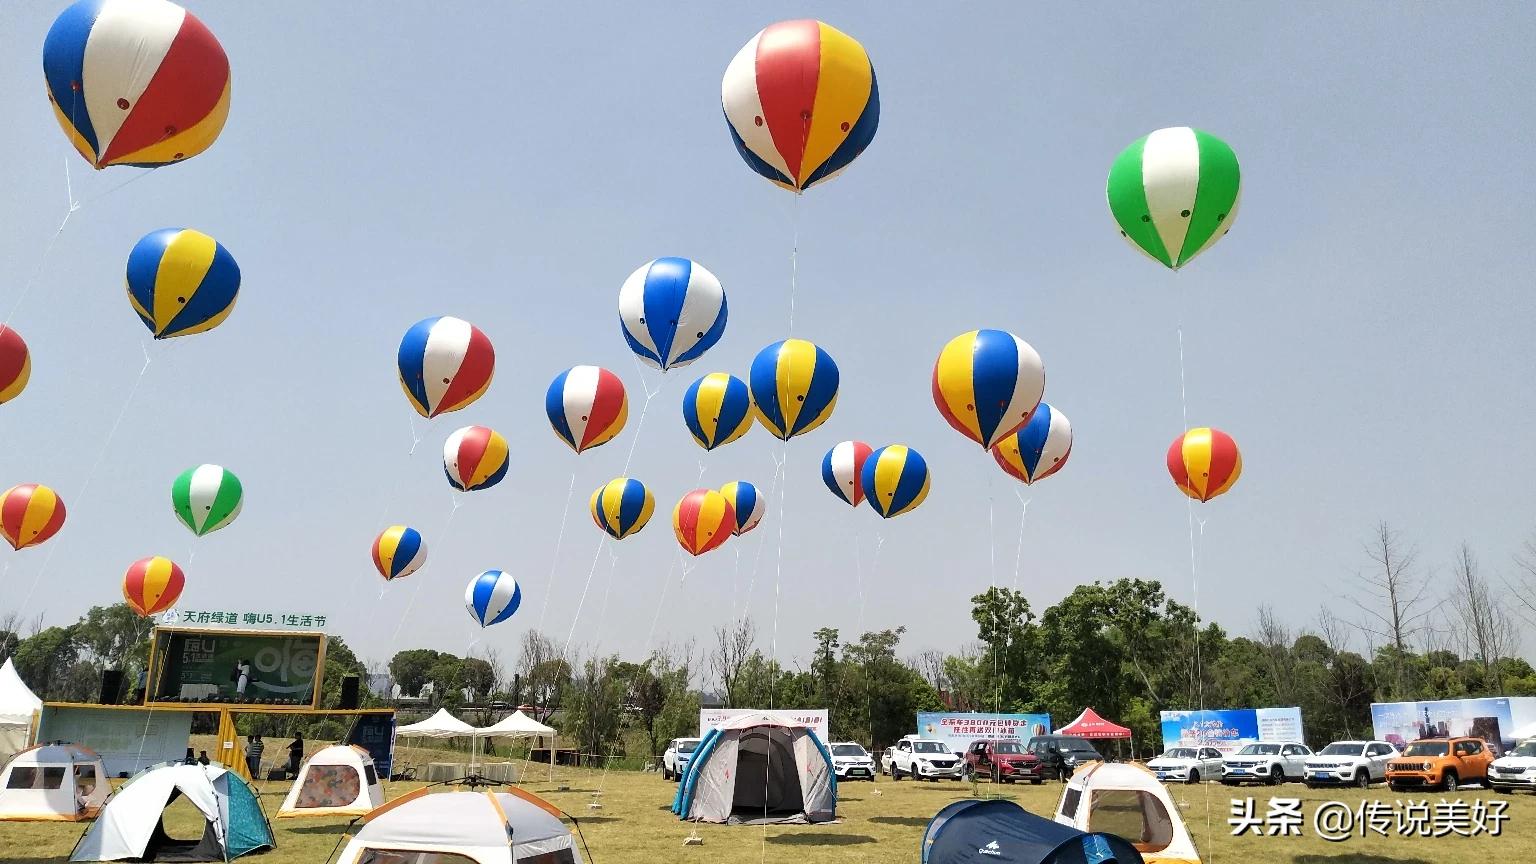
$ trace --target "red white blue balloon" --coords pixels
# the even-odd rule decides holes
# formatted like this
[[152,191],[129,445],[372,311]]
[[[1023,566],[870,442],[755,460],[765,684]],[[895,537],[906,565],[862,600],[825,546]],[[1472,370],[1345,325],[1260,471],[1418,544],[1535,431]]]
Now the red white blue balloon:
[[482,331],[462,319],[444,316],[422,320],[411,327],[402,339],[398,352],[399,380],[411,404],[420,415],[429,418],[460,409],[477,400],[489,387],[494,372],[495,356],[490,340]]
[[546,411],[549,421],[557,436],[578,453],[610,441],[622,431],[627,419],[627,396],[623,383],[615,373],[597,366],[581,365],[562,372],[551,382],[546,394]]
[[726,326],[727,314],[726,298],[719,280],[700,264],[685,258],[668,257],[652,260],[632,273],[621,287],[618,304],[623,333],[631,349],[646,364],[664,371],[692,363],[718,342]]
[[483,628],[507,620],[517,611],[521,601],[520,587],[513,576],[500,570],[486,570],[470,581],[465,591],[465,604],[471,615]]
[[834,446],[825,455],[822,466],[822,475],[825,485],[844,502],[855,507],[864,501],[865,495],[862,479],[862,471],[865,463],[873,451],[872,446],[860,441],[844,441]]
[[450,484],[459,491],[477,491],[493,487],[505,477],[509,464],[509,446],[504,436],[485,426],[468,426],[457,430],[449,436],[444,447],[444,470]]

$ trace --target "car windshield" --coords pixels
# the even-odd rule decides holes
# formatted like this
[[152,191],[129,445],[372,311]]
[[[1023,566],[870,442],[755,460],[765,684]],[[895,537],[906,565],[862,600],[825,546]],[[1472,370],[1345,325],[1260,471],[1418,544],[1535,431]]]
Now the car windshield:
[[946,754],[951,752],[943,742],[923,741],[915,741],[913,745],[914,752],[918,753],[939,754]]
[[1013,742],[1000,742],[994,746],[994,751],[999,754],[1019,754],[1024,752],[1020,744]]
[[1365,745],[1358,742],[1334,742],[1325,747],[1318,755],[1327,756],[1358,756],[1363,754]]
[[682,753],[691,753],[699,746],[700,740],[682,740],[678,742],[677,752]]
[[1444,756],[1449,754],[1449,742],[1443,741],[1422,741],[1409,744],[1403,754],[1407,756]]
[[1164,758],[1175,759],[1193,759],[1197,758],[1197,751],[1192,748],[1173,748],[1163,754]]
[[1518,745],[1513,751],[1513,755],[1525,757],[1536,757],[1536,740],[1528,740]]
[[1260,755],[1279,755],[1281,750],[1281,746],[1277,744],[1250,744],[1245,746],[1239,751],[1237,755],[1245,756]]
[[854,744],[839,744],[831,746],[832,756],[861,758],[867,756],[866,752],[860,745]]

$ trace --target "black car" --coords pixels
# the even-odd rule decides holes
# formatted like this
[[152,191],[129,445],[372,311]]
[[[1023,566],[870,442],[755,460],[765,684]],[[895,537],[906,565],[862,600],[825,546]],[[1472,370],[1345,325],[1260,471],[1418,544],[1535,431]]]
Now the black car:
[[1087,739],[1073,736],[1056,735],[1032,736],[1024,747],[1026,751],[1037,756],[1042,762],[1043,776],[1052,779],[1060,779],[1050,752],[1053,747],[1060,752],[1068,767],[1074,769],[1078,766],[1090,762],[1103,761],[1103,758]]

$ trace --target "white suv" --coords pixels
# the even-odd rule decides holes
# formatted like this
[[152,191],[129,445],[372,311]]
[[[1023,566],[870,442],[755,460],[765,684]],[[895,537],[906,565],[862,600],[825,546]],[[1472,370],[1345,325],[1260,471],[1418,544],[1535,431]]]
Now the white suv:
[[1293,779],[1301,779],[1305,771],[1305,762],[1314,754],[1306,745],[1296,742],[1264,742],[1245,745],[1237,753],[1223,757],[1222,782],[1228,785],[1249,782],[1277,784]]
[[1173,782],[1197,783],[1204,779],[1219,779],[1222,775],[1222,755],[1219,750],[1209,747],[1175,747],[1148,762],[1146,767],[1154,773],[1160,781]]
[[942,778],[961,780],[964,775],[964,760],[950,750],[947,744],[941,741],[924,739],[916,735],[909,735],[900,740],[891,750],[890,771],[892,778],[898,780],[905,776],[936,781]]
[[844,742],[827,745],[838,781],[859,780],[874,781],[876,772],[874,761],[861,745],[853,742]]
[[680,780],[686,771],[692,755],[701,742],[701,738],[678,738],[671,740],[662,757],[662,773],[665,780]]
[[1536,738],[1531,738],[1522,742],[1512,751],[1492,762],[1487,773],[1487,785],[1494,790],[1509,791],[1520,789],[1536,790]]
[[1393,745],[1382,741],[1338,741],[1330,744],[1306,761],[1303,780],[1310,789],[1323,785],[1352,785],[1365,789],[1373,782],[1384,782],[1387,761],[1401,754]]

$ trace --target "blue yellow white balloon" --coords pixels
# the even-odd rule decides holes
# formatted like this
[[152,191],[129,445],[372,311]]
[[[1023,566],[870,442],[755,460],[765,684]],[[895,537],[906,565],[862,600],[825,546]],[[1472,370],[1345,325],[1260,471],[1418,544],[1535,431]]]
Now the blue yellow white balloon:
[[741,438],[751,428],[754,418],[751,395],[747,383],[729,374],[717,372],[709,374],[693,382],[683,396],[682,409],[685,423],[694,441],[707,451]]
[[157,340],[204,332],[221,324],[233,310],[241,283],[240,268],[226,248],[209,235],[190,229],[166,228],[149,233],[138,241],[129,254],[126,270],[127,293],[133,309]]
[[907,513],[919,506],[927,496],[930,486],[930,475],[926,462],[919,452],[903,445],[890,445],[874,451],[864,464],[862,478],[865,493],[871,506],[878,514],[887,519]]
[[621,477],[610,481],[593,492],[589,501],[589,510],[595,524],[616,540],[621,540],[643,529],[653,514],[655,504],[653,495],[640,481],[632,478]]
[[386,582],[405,577],[417,571],[426,561],[427,547],[420,531],[404,525],[395,525],[387,528],[377,536],[372,546],[372,557],[377,570]]
[[730,502],[734,514],[735,524],[732,530],[732,535],[739,536],[745,534],[757,526],[766,512],[766,499],[754,484],[744,481],[733,481],[726,484],[720,489],[720,493]]
[[753,360],[749,376],[750,390],[758,420],[778,439],[787,440],[815,429],[830,417],[835,407],[839,384],[839,370],[829,354],[811,342],[799,339],[787,339],[764,348]]

